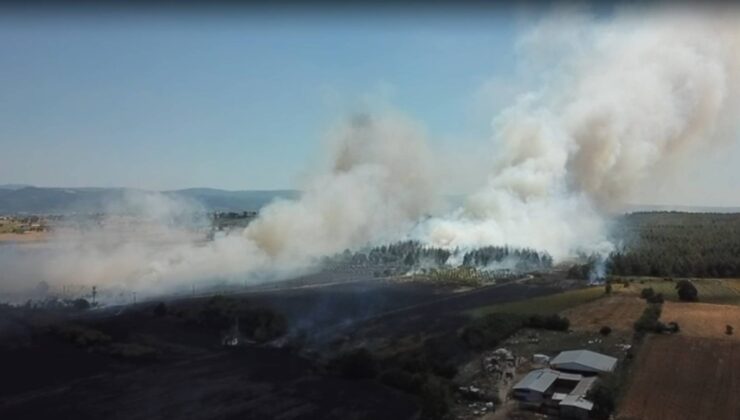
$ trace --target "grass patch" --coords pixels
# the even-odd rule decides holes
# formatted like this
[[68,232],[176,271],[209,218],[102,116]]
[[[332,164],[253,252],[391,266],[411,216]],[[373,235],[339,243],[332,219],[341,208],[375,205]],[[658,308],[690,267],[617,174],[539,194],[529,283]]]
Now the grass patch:
[[518,301],[504,303],[480,307],[465,312],[474,317],[481,317],[489,314],[498,313],[504,313],[534,315],[548,315],[558,313],[564,310],[598,299],[605,296],[604,290],[604,286],[596,286],[586,288],[568,291],[551,295]]

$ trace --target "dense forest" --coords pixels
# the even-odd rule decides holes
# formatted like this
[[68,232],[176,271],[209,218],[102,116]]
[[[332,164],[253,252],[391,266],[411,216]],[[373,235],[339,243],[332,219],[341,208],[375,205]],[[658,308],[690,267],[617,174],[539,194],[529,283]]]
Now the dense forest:
[[684,277],[740,277],[740,214],[698,213],[658,212],[649,213],[634,213],[623,216],[616,225],[614,242],[620,244],[617,250],[610,255],[607,261],[607,268],[610,274],[621,275],[671,276]]
[[326,262],[334,264],[373,265],[382,265],[403,266],[410,270],[418,268],[437,268],[447,266],[461,266],[485,269],[494,269],[505,268],[514,271],[529,271],[552,267],[552,257],[546,253],[528,249],[489,246],[466,251],[445,249],[426,246],[418,241],[409,240],[375,247],[353,253],[348,250],[343,253],[327,259]]

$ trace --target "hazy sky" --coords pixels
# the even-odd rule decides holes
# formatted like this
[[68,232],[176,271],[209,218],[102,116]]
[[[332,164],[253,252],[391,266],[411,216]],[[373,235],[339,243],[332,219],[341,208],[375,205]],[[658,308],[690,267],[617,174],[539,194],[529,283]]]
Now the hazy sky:
[[0,183],[14,182],[47,185],[80,186],[84,185],[127,186],[158,189],[204,186],[238,189],[291,187],[310,161],[320,155],[323,135],[336,120],[369,107],[391,104],[424,123],[435,142],[444,143],[463,138],[486,138],[491,115],[481,110],[488,105],[480,94],[491,77],[512,72],[516,22],[510,10],[502,13],[415,16],[348,12],[333,15],[239,11],[236,16],[179,14],[147,16],[139,13],[67,14],[61,16],[5,15],[0,24],[0,144],[7,153],[0,154]]
[[[517,93],[516,37],[532,26],[541,10],[484,9],[430,12],[357,10],[332,13],[328,10],[313,13],[212,10],[208,13],[87,12],[43,13],[3,11],[0,21],[0,183],[25,183],[44,186],[122,186],[153,189],[170,189],[204,186],[231,189],[295,188],[304,172],[321,157],[323,136],[334,122],[355,112],[390,105],[424,124],[433,147],[454,157],[484,147],[491,135],[490,119]],[[645,188],[646,201],[666,203],[679,188],[686,204],[740,204],[737,190],[739,146],[735,145],[711,158],[713,164],[694,168]]]

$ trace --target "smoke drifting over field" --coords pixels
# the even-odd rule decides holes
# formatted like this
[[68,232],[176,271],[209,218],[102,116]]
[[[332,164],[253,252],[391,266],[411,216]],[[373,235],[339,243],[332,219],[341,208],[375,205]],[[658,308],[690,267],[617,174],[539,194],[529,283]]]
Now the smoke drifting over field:
[[[651,176],[658,166],[665,171],[688,150],[696,159],[703,149],[730,137],[740,95],[740,34],[736,12],[718,13],[707,10],[666,11],[642,9],[622,12],[605,21],[571,10],[550,15],[520,41],[521,61],[538,75],[536,87],[519,95],[511,106],[493,118],[489,176],[483,187],[468,197],[460,208],[447,213],[437,211],[439,178],[456,174],[437,174],[433,153],[428,149],[423,131],[413,122],[395,112],[355,117],[331,133],[330,159],[325,169],[309,179],[299,200],[279,200],[262,209],[259,217],[240,235],[229,235],[198,246],[180,237],[155,246],[137,239],[104,246],[86,236],[70,241],[43,263],[34,265],[33,273],[57,283],[75,281],[91,284],[108,283],[164,290],[202,279],[240,279],[294,272],[308,267],[321,256],[386,241],[413,238],[433,246],[467,248],[488,245],[528,247],[549,252],[558,261],[580,252],[605,253],[613,246],[607,241],[605,216],[621,209],[635,187]],[[112,236],[103,230],[104,243]],[[175,231],[167,227],[167,239]]]

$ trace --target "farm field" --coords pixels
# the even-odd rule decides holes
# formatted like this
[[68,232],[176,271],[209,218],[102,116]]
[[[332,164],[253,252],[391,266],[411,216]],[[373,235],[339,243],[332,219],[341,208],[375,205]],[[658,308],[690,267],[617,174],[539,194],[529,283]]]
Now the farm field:
[[614,295],[586,303],[564,311],[561,314],[570,320],[571,329],[578,331],[597,331],[603,326],[610,326],[614,331],[628,332],[632,332],[634,323],[641,315],[644,310],[646,305],[645,301],[636,297],[623,295]]
[[544,315],[558,313],[567,309],[593,301],[605,296],[603,286],[591,287],[567,291],[546,296],[480,307],[467,312],[472,316],[477,317],[493,313],[539,314]]
[[[700,302],[733,305],[740,305],[740,279],[691,279],[692,283],[697,287]],[[675,281],[667,281],[663,279],[653,278],[631,278],[627,288],[615,283],[614,289],[616,292],[639,295],[640,291],[644,288],[653,288],[656,293],[662,293],[665,299],[671,301],[677,301],[678,299],[675,287]]]
[[[661,318],[663,322],[676,321],[680,326],[682,335],[694,337],[740,340],[740,306],[698,303],[666,302],[663,306]],[[736,330],[732,335],[726,335],[726,325],[730,325]]]
[[740,419],[740,399],[734,397],[740,393],[740,341],[734,340],[712,339],[693,337],[678,334],[670,336],[651,336],[644,344],[637,359],[630,385],[620,407],[617,418],[623,420],[639,419],[650,420]]

